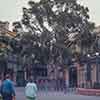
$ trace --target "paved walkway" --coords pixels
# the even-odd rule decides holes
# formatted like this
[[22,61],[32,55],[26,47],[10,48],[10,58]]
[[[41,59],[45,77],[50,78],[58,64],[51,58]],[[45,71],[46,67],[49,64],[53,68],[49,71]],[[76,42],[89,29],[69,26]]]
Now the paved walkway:
[[[65,95],[64,93],[60,92],[40,92],[39,91],[37,100],[100,100],[100,97],[98,96],[87,96],[77,95],[69,93]],[[24,92],[24,88],[17,88],[16,91],[16,96],[17,94],[16,99],[19,100],[26,100],[25,97]]]

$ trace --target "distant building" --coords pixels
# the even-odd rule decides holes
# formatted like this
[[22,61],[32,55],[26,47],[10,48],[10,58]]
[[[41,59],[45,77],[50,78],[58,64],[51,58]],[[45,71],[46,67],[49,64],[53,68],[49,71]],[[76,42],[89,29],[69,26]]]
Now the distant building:
[[99,37],[100,35],[100,26],[99,26],[95,28],[94,31],[95,32],[96,32]]
[[98,48],[100,52],[100,26],[99,26],[95,28],[94,32],[96,33],[97,37],[97,43],[96,43],[98,47]]
[[4,22],[0,21],[0,36],[3,35],[7,36],[14,37],[16,36],[16,32],[13,32],[9,30],[9,22],[5,21],[7,22]]
[[5,34],[6,32],[9,28],[9,22],[4,22],[0,21],[0,34]]
[[[82,65],[78,65],[77,70],[77,75],[78,79],[77,82],[79,87],[88,88],[86,87],[90,88],[91,86],[94,87],[94,83],[98,82],[97,81],[97,72],[99,76],[98,78],[99,84],[100,82],[100,68],[98,70],[97,67],[98,69],[97,65],[98,66],[100,67],[100,30],[100,26],[99,26],[95,28],[93,32],[94,32],[94,35],[95,33],[97,37],[96,40],[95,47],[98,49],[96,49],[98,53],[99,51],[99,54],[97,58],[95,53],[94,55],[93,53],[92,57],[90,54],[89,58],[91,60],[87,61],[88,59],[86,59],[86,62],[82,62],[83,64]],[[95,52],[96,54],[96,51]]]
[[8,37],[9,39],[16,36],[16,33],[14,32],[9,31],[9,22],[5,21],[6,22],[0,21],[0,74],[3,75],[6,71],[7,73],[7,69],[11,67],[11,65],[10,67],[6,57],[5,56],[4,54],[3,56],[3,52],[7,47],[8,49],[9,45],[3,41],[7,40]]

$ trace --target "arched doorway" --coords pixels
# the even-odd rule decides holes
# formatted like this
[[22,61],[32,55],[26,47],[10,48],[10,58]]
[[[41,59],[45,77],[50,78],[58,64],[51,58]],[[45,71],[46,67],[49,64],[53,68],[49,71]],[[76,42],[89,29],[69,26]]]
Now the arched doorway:
[[69,87],[73,87],[71,88],[76,87],[77,87],[77,68],[75,67],[70,67],[69,70]]

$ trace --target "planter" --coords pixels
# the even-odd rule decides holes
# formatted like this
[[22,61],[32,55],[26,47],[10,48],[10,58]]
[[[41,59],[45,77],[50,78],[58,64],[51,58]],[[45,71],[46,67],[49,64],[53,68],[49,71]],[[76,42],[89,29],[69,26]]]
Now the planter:
[[90,89],[78,88],[77,91],[78,94],[82,95],[95,96],[100,96],[100,89]]

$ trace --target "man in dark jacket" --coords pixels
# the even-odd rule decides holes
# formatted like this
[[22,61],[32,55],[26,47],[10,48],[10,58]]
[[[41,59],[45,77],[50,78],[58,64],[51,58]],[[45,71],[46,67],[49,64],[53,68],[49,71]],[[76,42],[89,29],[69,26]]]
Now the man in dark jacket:
[[15,99],[15,92],[14,85],[10,78],[10,75],[8,74],[7,73],[6,78],[2,83],[0,90],[3,100],[11,100]]

